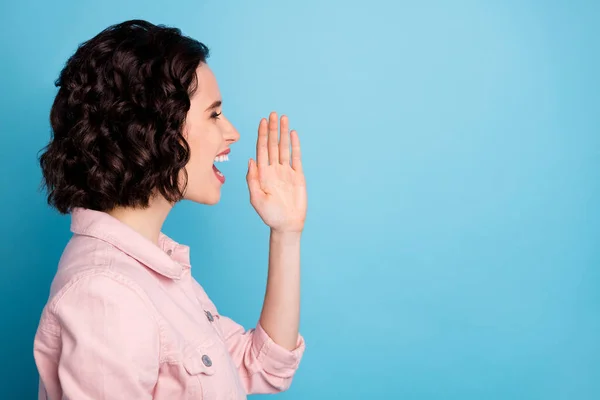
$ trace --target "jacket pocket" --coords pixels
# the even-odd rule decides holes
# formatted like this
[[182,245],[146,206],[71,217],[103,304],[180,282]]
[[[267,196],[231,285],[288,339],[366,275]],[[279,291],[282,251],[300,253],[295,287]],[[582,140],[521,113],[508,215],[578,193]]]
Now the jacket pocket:
[[234,394],[234,388],[236,384],[231,369],[231,364],[228,358],[229,356],[226,350],[220,341],[211,342],[188,346],[183,364],[186,371],[193,379],[197,379],[200,385],[202,394],[202,399],[219,400],[228,400],[235,399]]

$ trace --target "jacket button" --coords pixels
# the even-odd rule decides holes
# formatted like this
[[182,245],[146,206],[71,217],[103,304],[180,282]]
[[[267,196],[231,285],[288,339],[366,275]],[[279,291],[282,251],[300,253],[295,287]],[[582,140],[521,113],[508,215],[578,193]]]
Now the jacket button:
[[208,355],[203,355],[202,357],[202,361],[205,366],[207,367],[211,367],[212,365],[212,361]]
[[210,311],[205,311],[205,313],[207,317],[207,319],[211,322],[215,321],[214,320],[214,318]]

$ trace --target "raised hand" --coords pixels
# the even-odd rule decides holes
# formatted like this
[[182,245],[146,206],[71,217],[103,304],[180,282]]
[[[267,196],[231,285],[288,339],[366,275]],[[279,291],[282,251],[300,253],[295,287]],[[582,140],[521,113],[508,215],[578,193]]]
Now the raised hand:
[[300,144],[297,132],[293,130],[289,132],[289,121],[285,115],[281,117],[280,136],[278,141],[278,115],[272,111],[267,122],[264,118],[259,122],[256,161],[250,158],[247,176],[247,181],[250,194],[250,202],[265,224],[275,231],[282,232],[302,232],[304,225],[307,208],[307,202],[306,183],[302,168]]

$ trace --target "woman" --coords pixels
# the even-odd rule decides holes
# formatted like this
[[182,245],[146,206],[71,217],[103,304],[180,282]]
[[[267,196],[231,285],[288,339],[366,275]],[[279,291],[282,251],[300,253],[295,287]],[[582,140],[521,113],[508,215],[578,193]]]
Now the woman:
[[221,112],[221,98],[215,77],[205,62],[209,52],[203,44],[184,36],[178,30],[137,20],[111,26],[78,48],[61,73],[57,83],[59,90],[51,110],[53,137],[40,159],[49,203],[62,213],[71,215],[73,236],[65,249],[35,336],[34,355],[40,378],[40,399],[240,399],[251,393],[274,393],[288,389],[304,351],[304,341],[298,332],[299,305],[300,241],[306,213],[306,192],[297,133],[288,131],[288,120],[273,113],[259,123],[256,160],[250,159],[247,176],[251,204],[270,229],[269,270],[265,300],[258,323],[249,331],[220,313],[190,273],[189,249],[161,233],[161,227],[173,205],[184,198],[202,204],[217,204],[225,178],[213,163],[226,159],[239,134]]

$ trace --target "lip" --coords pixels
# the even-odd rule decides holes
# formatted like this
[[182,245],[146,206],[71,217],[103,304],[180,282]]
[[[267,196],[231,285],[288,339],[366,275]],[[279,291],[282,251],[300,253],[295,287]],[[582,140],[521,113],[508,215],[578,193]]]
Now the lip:
[[216,157],[229,154],[232,151],[229,148],[227,149],[222,152],[218,154],[217,155]]
[[216,166],[215,167],[213,163],[213,170],[215,174],[215,177],[219,180],[221,184],[224,184],[226,179],[225,180],[225,176],[221,173],[219,176],[218,171],[220,174],[220,172]]

